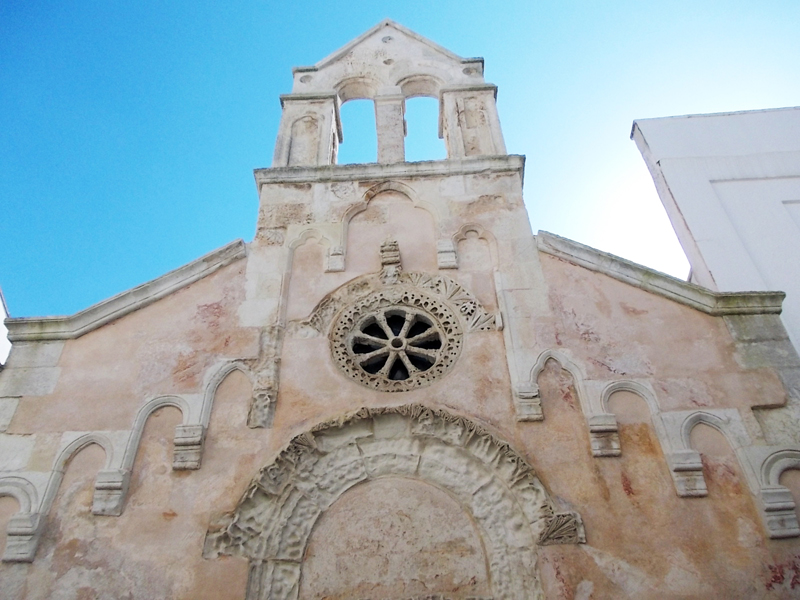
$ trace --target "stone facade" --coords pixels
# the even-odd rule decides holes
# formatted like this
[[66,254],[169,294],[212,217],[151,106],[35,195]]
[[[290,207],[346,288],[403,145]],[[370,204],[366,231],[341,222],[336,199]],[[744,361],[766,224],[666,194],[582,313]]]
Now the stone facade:
[[[784,598],[800,592],[800,531],[794,506],[800,490],[800,426],[796,422],[798,359],[780,320],[782,292],[716,293],[544,232],[532,235],[522,199],[523,157],[505,154],[492,85],[484,83],[481,59],[462,59],[388,20],[313,67],[295,69],[294,89],[287,95],[272,168],[255,171],[260,208],[254,241],[235,242],[172,273],[69,317],[8,320],[13,352],[0,375],[0,524],[6,529],[0,575],[4,598],[90,598],[281,599]],[[404,163],[403,101],[416,94],[439,97],[447,160]],[[378,163],[336,166],[340,103],[355,98],[374,99],[378,124]]]

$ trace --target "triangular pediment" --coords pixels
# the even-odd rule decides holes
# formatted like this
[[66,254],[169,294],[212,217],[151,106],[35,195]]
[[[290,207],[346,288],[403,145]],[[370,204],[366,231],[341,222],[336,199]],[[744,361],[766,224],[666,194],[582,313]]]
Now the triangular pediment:
[[342,47],[315,64],[315,69],[322,69],[329,65],[342,59],[350,54],[360,54],[361,50],[372,51],[373,42],[384,44],[383,39],[387,36],[393,38],[388,43],[400,40],[404,41],[404,51],[413,48],[422,54],[434,52],[443,58],[459,64],[466,60],[436,43],[389,19],[385,19]]
[[405,96],[421,95],[436,96],[443,87],[483,84],[483,58],[463,58],[422,36],[391,20],[384,20],[361,35],[312,66],[294,68],[293,93],[306,94],[337,92],[343,102],[355,98],[373,98],[378,95],[391,94],[393,88],[402,87]]

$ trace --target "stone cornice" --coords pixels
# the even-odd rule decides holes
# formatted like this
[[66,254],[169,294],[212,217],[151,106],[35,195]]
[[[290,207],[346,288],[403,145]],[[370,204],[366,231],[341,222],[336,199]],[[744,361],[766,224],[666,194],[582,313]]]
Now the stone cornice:
[[254,175],[258,190],[265,184],[284,183],[318,183],[338,181],[404,179],[474,174],[486,172],[517,172],[523,177],[525,157],[520,155],[499,155],[458,159],[449,159],[436,161],[406,162],[387,164],[370,163],[364,164],[315,166],[305,167],[285,167],[262,169],[255,169]]
[[22,318],[9,318],[4,321],[8,331],[8,338],[11,342],[28,341],[63,340],[77,338],[101,326],[146,306],[201,279],[236,260],[246,255],[246,244],[241,240],[236,240],[194,261],[155,279],[105,300],[70,316]]
[[684,281],[624,259],[547,232],[539,231],[536,237],[538,249],[543,252],[596,272],[602,273],[610,277],[714,316],[753,314],[779,314],[785,294],[781,292],[751,292],[719,293]]

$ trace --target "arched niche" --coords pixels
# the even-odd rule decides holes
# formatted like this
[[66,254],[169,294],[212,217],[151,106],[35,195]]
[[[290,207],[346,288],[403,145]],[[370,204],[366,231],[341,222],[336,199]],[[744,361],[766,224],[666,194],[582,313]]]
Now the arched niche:
[[306,115],[297,119],[292,123],[289,149],[288,166],[300,166],[315,165],[317,162],[317,155],[319,143],[320,128],[318,119],[312,115]]
[[529,600],[543,597],[536,571],[537,545],[553,543],[578,543],[585,540],[580,519],[575,513],[556,513],[554,503],[527,462],[508,445],[477,424],[465,418],[416,404],[397,407],[366,409],[320,425],[296,437],[275,461],[262,469],[247,490],[233,513],[211,527],[207,534],[204,555],[210,559],[220,554],[246,556],[250,561],[247,600],[297,599],[309,538],[316,522],[340,497],[356,485],[388,477],[418,480],[447,493],[476,523],[486,554],[492,595],[497,598]]
[[166,465],[174,468],[176,454],[180,453],[174,442],[175,431],[184,421],[184,414],[177,404],[166,402],[150,410],[136,437],[136,445],[132,451],[130,468],[130,480],[126,507],[153,506],[157,507],[168,501],[173,479],[161,475]]
[[496,264],[496,243],[492,234],[480,226],[468,225],[461,228],[454,238],[457,248],[459,259],[459,269],[471,272],[492,271]]
[[34,558],[40,533],[40,515],[35,511],[39,510],[37,489],[31,482],[24,478],[16,476],[7,476],[0,478],[0,539],[0,555],[3,561],[16,562],[31,562]]
[[436,225],[433,215],[427,210],[416,205],[408,195],[397,189],[387,187],[370,196],[365,206],[351,216],[347,224],[346,271],[360,274],[380,271],[381,266],[380,259],[380,246],[388,238],[396,240],[399,244],[403,269],[409,271],[421,271],[432,272],[438,270],[436,242]]

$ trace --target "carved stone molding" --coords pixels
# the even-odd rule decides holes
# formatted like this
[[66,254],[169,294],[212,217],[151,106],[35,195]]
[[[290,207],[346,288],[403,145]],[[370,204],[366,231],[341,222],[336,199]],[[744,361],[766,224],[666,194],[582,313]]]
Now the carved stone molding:
[[41,518],[39,514],[33,513],[22,513],[13,516],[9,521],[6,532],[6,547],[2,560],[8,562],[33,562],[41,532]]
[[449,304],[460,318],[466,332],[497,330],[497,316],[487,311],[473,295],[457,282],[446,276],[419,272],[400,272],[394,282],[388,282],[378,274],[372,274],[357,278],[327,295],[315,308],[307,319],[290,323],[288,329],[290,333],[304,337],[313,337],[326,334],[336,315],[342,310],[360,298],[396,285],[415,287],[428,294]]
[[437,241],[437,266],[441,269],[458,269],[458,260],[456,248],[453,240],[447,239],[442,239]]
[[188,425],[178,425],[175,429],[173,460],[173,470],[196,470],[200,468],[203,447],[205,435],[205,427],[201,424],[192,424]]
[[276,399],[276,394],[274,389],[270,388],[254,388],[250,409],[248,413],[247,422],[248,427],[253,428],[266,428],[271,427],[274,411]]
[[526,460],[479,425],[463,417],[417,405],[406,406],[364,409],[321,424],[294,438],[273,463],[263,468],[248,488],[234,512],[210,528],[206,538],[204,556],[211,559],[221,554],[247,556],[251,565],[247,599],[296,599],[307,543],[317,518],[350,488],[358,484],[382,477],[417,478],[448,492],[476,522],[484,541],[494,597],[527,600],[543,597],[535,572],[536,542],[543,534],[546,543],[571,543],[584,541],[580,519],[574,514],[556,516],[552,500]]
[[265,329],[262,334],[260,356],[251,367],[255,377],[252,400],[247,419],[247,426],[251,428],[271,428],[277,399],[279,380],[280,354],[281,356],[284,334],[284,328],[280,326],[274,326]]
[[514,393],[516,416],[517,421],[521,422],[542,421],[544,418],[538,385],[528,383],[517,386]]
[[588,421],[592,453],[596,457],[613,457],[621,455],[621,447],[616,416],[612,413],[601,413],[599,414],[593,414],[588,416]]
[[129,470],[117,469],[106,469],[98,472],[95,482],[92,509],[92,513],[96,515],[119,516],[122,512],[123,507],[129,484],[131,474]]

